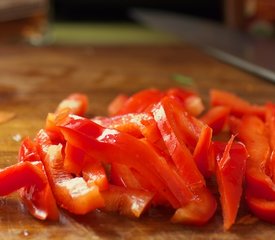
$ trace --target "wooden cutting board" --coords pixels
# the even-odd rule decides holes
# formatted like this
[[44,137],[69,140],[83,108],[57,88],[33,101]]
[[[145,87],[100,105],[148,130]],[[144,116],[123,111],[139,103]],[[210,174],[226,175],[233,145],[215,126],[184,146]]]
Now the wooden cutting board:
[[[43,48],[0,46],[0,111],[10,111],[16,113],[16,118],[0,125],[0,168],[10,165],[17,161],[17,153],[20,143],[20,137],[29,136],[33,137],[36,132],[44,126],[44,121],[47,113],[53,111],[59,102],[70,93],[81,92],[88,94],[90,102],[89,116],[106,114],[106,108],[109,102],[119,93],[131,94],[142,89],[152,87],[163,89],[179,85],[172,77],[174,73],[190,76],[194,82],[192,88],[200,92],[207,105],[208,93],[209,89],[216,88],[232,91],[254,103],[263,103],[269,100],[275,102],[275,85],[237,69],[219,62],[197,50],[184,45],[173,46],[99,47],[86,46],[78,47],[61,47],[55,46]],[[222,228],[222,219],[220,209],[211,222],[204,227],[194,227],[171,224],[167,212],[155,210],[137,220],[97,211],[84,216],[72,216],[64,211],[59,222],[38,221],[29,215],[15,193],[8,197],[0,197],[0,239],[76,239],[189,239],[272,239],[275,233],[275,226],[253,218],[251,222],[243,221],[243,217],[248,213],[243,209],[236,223],[230,231],[224,232]]]

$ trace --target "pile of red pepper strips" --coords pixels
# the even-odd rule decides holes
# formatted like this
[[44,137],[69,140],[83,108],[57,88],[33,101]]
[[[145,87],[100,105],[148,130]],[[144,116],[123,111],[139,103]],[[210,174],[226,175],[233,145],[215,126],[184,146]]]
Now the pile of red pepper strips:
[[[208,187],[208,179],[216,179],[224,221],[224,229],[228,230],[235,222],[242,194],[250,210],[258,217],[264,220],[275,223],[275,104],[270,102],[262,106],[252,104],[231,93],[218,90],[210,90],[210,107],[205,111],[201,98],[195,93],[181,88],[172,88],[165,91],[154,89],[146,89],[131,96],[119,95],[108,106],[109,117],[83,118],[88,107],[88,96],[78,93],[70,95],[59,104],[55,112],[48,114],[45,127],[38,132],[34,139],[27,137],[22,141],[18,157],[18,163],[0,171],[0,196],[7,195],[17,190],[30,213],[38,219],[59,220],[59,206],[74,214],[85,214],[93,210],[114,211],[127,216],[138,217],[151,207],[163,206],[175,209],[171,221],[177,223],[200,225],[207,223],[215,214],[218,200]],[[222,132],[228,132],[228,138],[226,142],[214,140]]]

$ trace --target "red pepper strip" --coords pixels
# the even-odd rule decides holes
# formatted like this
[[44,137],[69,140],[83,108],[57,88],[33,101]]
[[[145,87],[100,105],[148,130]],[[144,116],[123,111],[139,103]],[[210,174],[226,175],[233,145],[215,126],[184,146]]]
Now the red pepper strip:
[[153,194],[154,196],[152,200],[152,204],[155,206],[166,206],[170,207],[171,205],[165,196],[158,190],[148,181],[144,177],[143,175],[138,172],[134,169],[131,169],[134,176],[138,182],[140,186],[141,187],[136,189],[138,189],[145,190]]
[[58,113],[64,110],[65,109],[69,109],[70,113],[82,116],[86,113],[88,106],[88,99],[86,95],[78,93],[75,93],[70,95],[60,102],[56,110],[56,113]]
[[43,172],[43,181],[45,182],[45,186],[41,189],[40,189],[35,185],[26,186],[20,189],[19,193],[23,201],[27,207],[30,213],[35,217],[42,220],[46,219],[55,220],[59,220],[59,211],[57,207],[56,202],[54,197],[43,165],[40,159],[40,155],[38,154],[36,145],[29,138],[25,138],[21,144],[19,151],[18,157],[18,161],[21,162],[31,163],[35,165],[39,170]]
[[146,121],[153,118],[148,114],[146,113],[129,113],[127,114],[119,115],[107,118],[108,117],[100,117],[94,118],[91,120],[102,126],[107,128],[111,128],[127,133],[134,136],[138,138],[142,138],[143,137],[142,130],[145,128],[141,121]]
[[181,208],[177,209],[172,218],[171,217],[171,221],[175,223],[179,223],[197,225],[202,225],[208,222],[214,214],[216,210],[217,206],[217,203],[211,192],[205,187],[204,187],[200,189],[199,190],[198,197],[189,202],[188,204]]
[[210,101],[212,106],[220,106],[220,105],[229,107],[230,109],[230,113],[233,115],[240,117],[244,115],[245,114],[254,114],[258,116],[263,118],[265,114],[265,110],[264,107],[250,104],[249,102],[233,94],[228,92],[215,89],[210,90]]
[[153,186],[148,183],[148,181],[136,171],[123,164],[113,163],[111,165],[110,182],[115,185],[133,189],[146,190],[152,193],[153,197],[152,202],[155,205],[169,205],[169,202],[163,197],[159,194],[157,192]]
[[268,129],[269,139],[270,145],[273,152],[275,149],[275,103],[269,103],[267,104],[266,105],[266,124]]
[[169,201],[172,206],[176,208],[185,204],[192,199],[193,195],[187,188],[183,181],[174,169],[169,166],[164,158],[158,155],[152,147],[146,141],[142,141],[130,135],[111,129],[106,129],[88,119],[76,117],[71,114],[61,125],[61,130],[66,140],[72,144],[86,151],[90,155],[109,163],[116,162],[116,163],[125,164],[129,167],[134,169],[140,173],[162,195]]
[[105,201],[105,206],[102,210],[109,212],[118,212],[123,215],[125,215],[129,217],[138,217],[147,210],[151,203],[152,197],[153,199],[153,194],[147,191],[128,188],[126,188],[118,186],[110,185],[109,189],[106,191],[102,192],[103,197]]
[[84,151],[74,146],[69,143],[66,143],[64,153],[64,170],[68,172],[68,173],[72,173],[79,176],[80,175],[85,163],[85,155],[86,155]]
[[268,137],[269,137],[270,148],[271,155],[270,153],[270,158],[268,161],[269,176],[272,178],[273,182],[275,182],[275,104],[271,103],[267,103],[269,104],[266,104],[266,125]]
[[183,180],[186,185],[190,190],[204,186],[205,186],[205,181],[198,169],[192,155],[186,145],[185,139],[182,134],[188,126],[178,125],[177,123],[177,119],[180,119],[180,115],[184,115],[181,109],[176,108],[177,104],[174,98],[165,97],[153,108],[152,112],[165,144],[178,171]]
[[88,186],[96,184],[95,185],[99,187],[99,191],[103,191],[109,188],[109,183],[107,177],[106,172],[103,166],[102,167],[102,163],[96,160],[92,159],[93,160],[87,160],[87,161],[82,170],[82,175],[86,182],[87,182]]
[[157,102],[162,98],[164,94],[160,91],[156,89],[147,89],[139,92],[135,94],[128,98],[116,115],[120,115],[128,113],[139,113],[143,112],[149,107]]
[[[116,134],[117,135],[111,136],[115,132],[106,133],[108,132],[102,133],[106,138],[102,137],[99,141],[88,136],[83,135],[75,131],[68,128],[62,128],[61,130],[68,142],[75,144],[79,144],[78,147],[86,150],[88,154],[91,154],[104,161],[110,163],[114,162],[126,165],[137,170],[143,177],[147,179],[154,188],[154,189],[167,198],[171,205],[175,208],[181,205],[180,201],[184,203],[189,195],[184,194],[185,186],[178,182],[177,176],[174,176],[170,169],[166,171],[169,166],[165,166],[166,164],[165,160],[158,156],[153,150],[143,143],[129,135],[125,140]],[[142,162],[141,158],[150,159],[147,163]],[[156,158],[152,160],[157,164],[150,163],[151,157]],[[164,176],[160,175],[159,171],[165,171]],[[128,137],[134,138],[128,141]],[[125,158],[125,156],[131,156],[131,158]],[[170,175],[172,175],[172,179],[170,181]],[[180,193],[179,200],[177,199],[179,195]],[[134,145],[131,143],[135,141]],[[131,148],[128,146],[135,146]],[[128,147],[129,149],[123,149]]]
[[245,147],[242,143],[233,143],[234,137],[233,135],[225,146],[225,143],[214,142],[214,147],[216,151],[216,159],[217,163],[216,174],[217,180],[220,196],[224,222],[224,229],[227,230],[234,224],[236,218],[240,203],[242,193],[243,177],[245,173],[245,169],[246,161],[248,154]]
[[104,206],[104,201],[100,193],[97,185],[89,183],[89,184],[81,177],[74,177],[74,178],[63,170],[63,158],[61,153],[62,147],[61,145],[52,145],[48,147],[48,152],[45,157],[44,161],[43,161],[50,180],[51,185],[57,201],[60,206],[75,214],[85,214],[93,210]]
[[19,149],[18,154],[18,161],[21,162],[26,162],[24,161],[33,162],[33,161],[35,162],[40,160],[41,159],[39,154],[37,150],[37,146],[34,143],[29,137],[26,137],[22,142]]
[[[48,206],[49,203],[54,203],[54,198],[53,201],[48,202],[50,193],[50,189],[47,188],[47,180],[44,172],[43,171],[43,167],[40,161],[34,162],[20,162],[14,165],[8,167],[0,171],[0,196],[4,196],[9,194],[19,189],[23,200],[26,204],[30,213],[35,217],[41,220],[43,220],[47,218],[51,220],[57,220],[59,216],[58,211],[54,206]],[[49,211],[50,209],[54,209],[53,211]],[[29,193],[30,195],[26,194]]]
[[266,199],[262,198],[255,197],[253,193],[250,193],[250,191],[247,191],[246,194],[246,201],[250,210],[258,217],[261,219],[274,224],[275,222],[275,201],[270,201]]
[[214,168],[213,167],[213,163],[211,162],[211,158],[209,157],[209,153],[212,140],[212,130],[209,126],[204,126],[202,129],[201,133],[199,138],[195,149],[193,155],[194,160],[198,168],[204,177],[210,177],[213,173]]
[[56,113],[48,113],[46,121],[46,125],[45,128],[47,131],[51,136],[51,140],[53,144],[55,144],[62,143],[64,140],[62,135],[59,130],[56,126],[55,121],[56,123],[56,118],[70,113],[82,116],[86,113],[88,106],[88,99],[86,95],[78,93],[75,93],[70,95],[66,98],[60,102],[55,112]]
[[159,150],[160,153],[166,157],[170,156],[167,152],[166,148],[156,123],[151,113],[128,113],[130,114],[119,115],[108,118],[97,118],[91,119],[96,123],[106,128],[112,128],[129,134],[138,138],[144,137]]
[[177,99],[181,104],[185,110],[186,111],[191,115],[193,116],[197,116],[203,112],[204,108],[201,98],[198,95],[193,92],[189,91],[185,89],[179,88],[172,88],[167,90],[165,95]]
[[269,129],[268,134],[269,132],[270,144],[271,148],[274,149],[275,149],[275,103],[268,103],[266,106],[266,118],[267,128]]
[[213,134],[215,135],[221,132],[227,122],[229,115],[230,110],[228,107],[224,106],[217,106],[211,108],[202,116],[200,118],[202,121],[213,129]]
[[269,140],[266,132],[265,123],[259,118],[256,116],[250,115],[243,117],[239,126],[239,132],[238,137],[245,145],[248,151],[249,157],[247,161],[246,174],[246,184],[247,190],[252,192],[254,197],[265,198],[268,200],[275,200],[275,185],[272,180],[267,174],[267,162],[270,155],[270,151]]
[[[188,114],[182,107],[176,99],[170,97],[166,97],[162,99],[158,105],[162,105],[170,122],[178,129],[176,132],[177,136],[181,138],[183,142],[187,145],[190,151],[193,152],[195,148],[200,135],[202,129],[204,125],[201,121],[194,117]],[[158,115],[153,113],[155,121],[158,123]],[[161,114],[160,112],[160,116],[161,118]],[[160,108],[160,106],[157,107]],[[155,111],[154,108],[153,111]]]
[[88,184],[89,186],[89,183],[96,184],[99,188],[100,191],[104,190],[108,188],[108,182],[106,174],[102,164],[86,154],[84,151],[74,146],[67,142],[65,146],[63,167],[66,172],[73,174],[77,176],[83,176],[83,177]]
[[45,179],[44,174],[40,167],[36,166],[40,164],[38,160],[37,162],[20,162],[0,170],[0,196],[4,196],[9,194],[23,187],[35,185],[39,190],[43,189],[46,183]]
[[241,119],[234,116],[229,116],[228,122],[229,130],[230,128],[230,133],[235,134],[233,135],[238,135],[241,122]]
[[100,194],[98,186],[94,184],[93,186],[90,182],[88,186],[87,182],[81,177],[77,177],[73,178],[73,176],[64,170],[63,166],[64,162],[64,159],[62,155],[62,145],[52,145],[48,135],[44,130],[40,130],[36,136],[36,140],[39,144],[43,163],[48,176],[51,187],[55,196],[56,200],[61,207],[66,209],[71,212],[77,214],[85,214],[90,211],[100,207],[104,207],[104,200]]
[[116,185],[128,188],[137,189],[142,189],[142,188],[139,182],[136,178],[133,173],[129,167],[123,164],[116,163],[112,163],[111,166],[110,179],[111,183]]
[[[197,224],[202,224],[209,220],[213,215],[216,209],[216,201],[212,194],[207,190],[203,176],[199,171],[193,158],[185,143],[181,133],[184,126],[177,124],[182,114],[182,109],[177,108],[177,104],[173,98],[165,97],[154,107],[152,111],[155,119],[170,155],[185,185],[191,190],[194,195],[194,198],[187,205],[180,208],[175,214],[172,219],[172,221],[184,223]],[[205,202],[204,206],[201,201]],[[197,211],[194,211],[195,207]]]
[[108,106],[108,110],[107,108],[108,114],[109,116],[113,116],[118,114],[120,110],[121,110],[128,99],[128,96],[127,96],[123,94],[120,94],[116,96]]

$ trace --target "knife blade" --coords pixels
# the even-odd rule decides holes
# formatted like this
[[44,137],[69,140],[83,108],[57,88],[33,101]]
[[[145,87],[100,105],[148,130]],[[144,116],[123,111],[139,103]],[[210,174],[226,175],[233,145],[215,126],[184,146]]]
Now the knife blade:
[[258,76],[275,83],[275,41],[271,39],[256,37],[244,32],[226,28],[224,25],[218,23],[196,18],[181,14],[171,13],[165,11],[153,10],[135,9],[131,11],[131,16],[136,20],[151,28],[173,34],[182,40],[190,43],[199,47],[208,54],[220,60]]

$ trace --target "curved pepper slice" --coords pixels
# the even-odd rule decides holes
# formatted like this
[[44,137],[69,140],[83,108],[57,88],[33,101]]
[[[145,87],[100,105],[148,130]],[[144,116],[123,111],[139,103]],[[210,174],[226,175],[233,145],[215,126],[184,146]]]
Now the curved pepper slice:
[[184,180],[185,183],[190,189],[205,186],[205,181],[198,169],[190,151],[186,145],[187,140],[185,140],[184,132],[189,132],[188,126],[181,125],[177,124],[177,119],[183,119],[185,114],[174,99],[169,97],[164,97],[152,110],[153,116],[161,133],[162,137],[170,155],[180,175]]
[[105,118],[100,117],[98,118],[94,118],[91,120],[106,128],[110,128],[115,129],[122,132],[127,133],[138,138],[145,138],[159,150],[159,152],[168,157],[169,155],[158,128],[156,122],[154,118],[150,112],[144,113],[131,113]]
[[65,139],[72,144],[84,150],[96,158],[108,163],[117,162],[115,163],[125,164],[134,169],[152,184],[157,192],[166,197],[173,207],[177,208],[184,205],[193,198],[193,193],[189,190],[184,182],[175,170],[169,165],[163,157],[157,154],[153,147],[145,141],[140,140],[127,134],[111,129],[107,129],[102,127],[88,119],[78,117],[71,115],[63,122],[59,123],[61,131],[64,135]]
[[195,148],[194,150],[193,157],[196,164],[198,168],[204,177],[210,177],[214,172],[215,167],[213,166],[215,165],[210,156],[209,156],[211,152],[212,134],[212,129],[208,126],[206,125],[202,128],[201,133]]
[[9,194],[19,189],[21,197],[26,204],[30,213],[37,218],[43,220],[47,218],[53,220],[57,220],[59,216],[58,211],[55,204],[55,201],[47,184],[47,178],[43,170],[42,162],[38,161],[31,162],[28,161],[24,162],[20,162],[1,170],[0,173],[0,196],[4,196]]
[[258,116],[262,118],[264,118],[265,113],[265,109],[263,106],[255,105],[250,104],[249,102],[234,94],[229,92],[215,89],[210,90],[210,101],[212,106],[221,106],[219,105],[225,106],[230,108],[230,114],[240,117],[246,114],[253,114]]
[[219,190],[224,222],[224,229],[227,230],[230,228],[235,221],[239,207],[242,193],[242,189],[245,171],[246,162],[248,155],[245,146],[241,143],[237,142],[233,142],[234,138],[233,135],[227,144],[219,142],[213,142],[216,159],[217,164],[216,171],[217,182]]
[[201,120],[213,129],[213,133],[214,135],[220,133],[223,129],[225,125],[227,122],[229,116],[230,108],[225,106],[217,106],[210,108],[204,115],[200,117],[200,121]]
[[[38,171],[42,173],[41,178],[42,176],[44,184],[43,188],[38,187],[36,183],[32,185],[28,185],[20,189],[19,192],[21,198],[26,205],[30,213],[37,218],[42,220],[46,219],[55,220],[59,220],[59,211],[54,197],[45,171],[44,165],[42,164],[40,155],[38,153],[37,147],[34,142],[29,139],[30,138],[25,138],[21,144],[18,156],[18,160],[20,164],[33,164]],[[26,175],[24,180],[29,179],[29,175]],[[18,181],[17,177],[15,181]]]
[[98,186],[89,182],[89,184],[81,177],[74,177],[69,173],[65,171],[63,167],[64,159],[62,153],[62,144],[52,145],[48,135],[44,130],[40,130],[36,136],[36,140],[39,144],[42,155],[42,162],[44,163],[45,169],[47,173],[51,187],[55,196],[57,202],[61,207],[66,209],[71,212],[77,214],[85,214],[90,211],[100,207],[104,207],[104,200],[100,194]]
[[141,190],[122,187],[120,186],[110,185],[108,190],[102,192],[103,197],[105,201],[105,207],[101,210],[109,212],[118,212],[123,215],[130,217],[140,217],[142,213],[144,213],[149,207],[153,198],[154,194],[147,191]]
[[255,197],[254,194],[247,190],[245,198],[249,208],[256,216],[263,220],[267,221],[271,223],[275,223],[275,201],[271,201],[263,198]]
[[266,107],[266,122],[265,120],[267,130],[267,134],[269,139],[270,147],[270,158],[267,164],[268,166],[270,178],[271,177],[274,183],[275,179],[275,104],[271,103],[267,103],[265,107]]
[[275,185],[270,177],[267,173],[267,165],[270,154],[270,148],[269,141],[266,130],[265,123],[261,119],[256,116],[252,115],[247,115],[242,118],[239,127],[239,132],[238,137],[245,145],[247,149],[249,156],[247,161],[246,170],[246,186],[247,190],[253,192],[254,197],[264,198],[270,200],[275,200]]
[[128,113],[139,113],[143,112],[149,107],[153,104],[157,102],[163,97],[163,93],[161,91],[151,88],[153,89],[146,89],[134,94],[126,100],[119,111],[117,111],[116,115],[120,115]]
[[83,115],[86,113],[88,106],[88,99],[86,95],[79,93],[75,93],[73,94],[72,94],[67,97],[59,103],[55,112],[57,113],[64,110],[65,109],[69,109],[70,113],[82,116]]
[[122,109],[124,104],[125,104],[128,99],[128,96],[123,94],[120,94],[116,96],[111,102],[108,106],[108,107],[107,111],[109,116],[113,116],[118,114],[121,109]]
[[170,88],[165,92],[165,96],[171,97],[178,100],[186,112],[193,116],[197,116],[202,113],[204,109],[204,104],[203,106],[202,100],[197,94],[191,91],[181,88]]
[[0,170],[0,195],[3,196],[7,195],[23,187],[32,186],[36,186],[40,191],[45,186],[46,182],[44,176],[44,174],[40,167],[36,166],[40,164],[38,160],[37,162],[20,162]]
[[186,145],[185,139],[182,133],[195,131],[193,130],[186,130],[187,126],[179,124],[179,120],[185,118],[186,114],[174,99],[170,97],[164,97],[152,110],[156,122],[166,146],[170,154],[176,168],[184,183],[190,190],[194,194],[194,198],[185,205],[178,209],[172,219],[172,221],[190,224],[202,224],[208,221],[213,215],[216,209],[216,200],[206,187],[205,179],[200,172],[192,155]]

